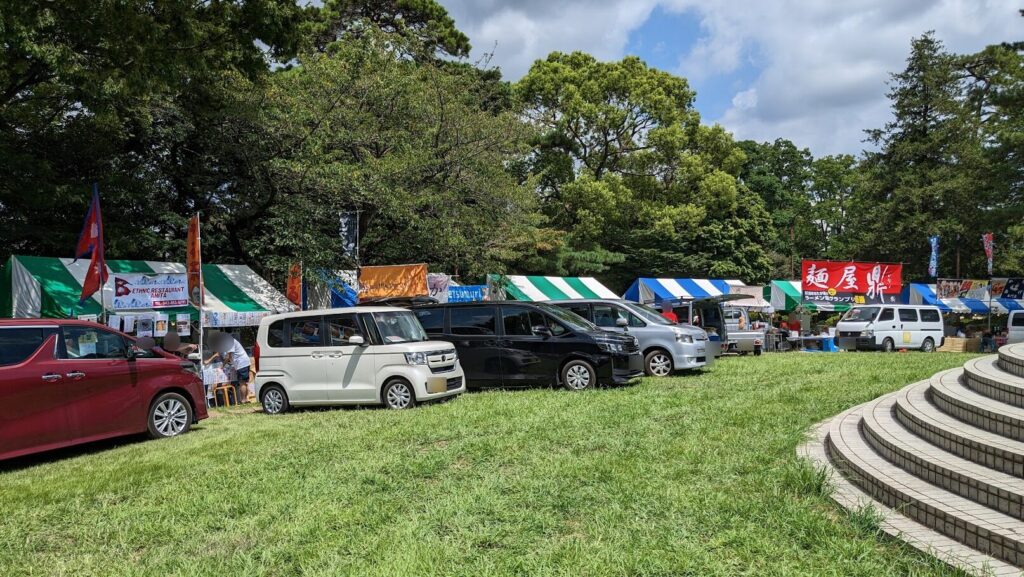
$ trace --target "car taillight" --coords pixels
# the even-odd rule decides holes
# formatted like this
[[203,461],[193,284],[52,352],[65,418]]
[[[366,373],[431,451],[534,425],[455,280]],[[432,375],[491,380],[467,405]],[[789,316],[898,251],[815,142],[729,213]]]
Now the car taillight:
[[253,355],[253,362],[255,370],[258,372],[259,370],[260,348],[258,342],[254,344]]

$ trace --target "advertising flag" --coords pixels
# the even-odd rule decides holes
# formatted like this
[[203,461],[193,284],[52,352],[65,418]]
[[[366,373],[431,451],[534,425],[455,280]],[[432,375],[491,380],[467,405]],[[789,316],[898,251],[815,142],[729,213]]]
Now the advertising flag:
[[982,235],[982,239],[987,261],[987,271],[990,276],[993,272],[993,253],[994,249],[993,242],[993,233],[989,232]]
[[341,213],[339,221],[339,233],[342,244],[343,254],[357,263],[359,259],[359,236],[358,231],[359,217],[359,213],[355,211],[351,211]]
[[931,253],[929,262],[928,271],[929,276],[933,277],[937,277],[938,268],[939,246],[939,235],[934,235],[929,238]]
[[98,192],[98,188],[94,185],[92,200],[76,249],[76,259],[89,257],[90,261],[84,281],[79,303],[84,304],[92,295],[101,290],[108,277],[104,254],[103,227]]
[[301,263],[294,263],[289,266],[286,290],[286,298],[302,310],[302,288],[303,280]]
[[195,214],[190,220],[187,237],[187,247],[186,262],[188,301],[197,308],[201,308],[204,303],[204,290],[201,269],[201,240],[199,215]]
[[410,265],[380,266],[369,266],[361,268],[359,274],[359,298],[360,302],[377,299],[393,297],[405,297],[426,296],[430,293],[427,284],[427,264],[412,264]]

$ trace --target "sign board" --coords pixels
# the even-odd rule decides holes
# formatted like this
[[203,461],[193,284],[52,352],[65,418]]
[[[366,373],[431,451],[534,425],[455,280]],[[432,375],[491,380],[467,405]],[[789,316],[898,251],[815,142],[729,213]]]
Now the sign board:
[[446,303],[449,299],[449,292],[452,285],[450,276],[442,273],[429,273],[427,276],[427,283],[429,292],[429,296],[441,303]]
[[[940,299],[971,299],[984,301],[989,298],[990,280],[966,279],[938,279],[936,285],[936,296]],[[1005,284],[1000,290],[1000,292],[1005,292]],[[993,298],[1000,298],[993,294]]]
[[425,296],[429,294],[427,283],[427,264],[412,264],[410,265],[380,266],[369,266],[361,268],[359,274],[359,301],[364,301],[384,298]]
[[188,287],[186,274],[174,274],[114,273],[114,286],[113,309],[118,310],[142,310],[181,307],[188,305]]
[[902,286],[902,264],[897,264],[804,260],[802,264],[803,301],[827,303],[864,304],[871,303],[894,303],[898,302]]
[[487,300],[488,289],[487,285],[464,285],[460,286],[450,286],[449,289],[447,302],[475,302]]

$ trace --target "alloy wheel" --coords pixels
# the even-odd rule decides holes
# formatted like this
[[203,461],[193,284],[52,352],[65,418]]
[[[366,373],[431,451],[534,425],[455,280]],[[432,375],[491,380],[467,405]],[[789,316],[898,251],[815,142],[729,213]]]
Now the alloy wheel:
[[168,437],[175,436],[183,432],[187,426],[188,420],[188,410],[180,400],[172,398],[164,400],[158,404],[154,411],[154,425],[161,435]]
[[650,368],[650,372],[656,376],[661,377],[668,376],[671,371],[672,364],[667,355],[660,353],[656,353],[651,359],[649,364]]

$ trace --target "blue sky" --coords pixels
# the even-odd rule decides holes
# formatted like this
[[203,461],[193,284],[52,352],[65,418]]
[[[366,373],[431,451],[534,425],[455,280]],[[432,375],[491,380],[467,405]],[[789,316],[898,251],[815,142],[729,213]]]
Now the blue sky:
[[697,108],[706,122],[720,123],[738,139],[772,140],[785,137],[818,155],[862,152],[865,129],[881,127],[890,117],[886,83],[890,73],[903,69],[912,38],[931,30],[954,52],[974,52],[989,44],[1022,39],[1022,20],[1015,0],[848,0],[842,2],[795,0],[440,0],[474,45],[474,60],[492,52],[491,64],[499,66],[507,79],[516,80],[526,73],[531,63],[554,51],[585,51],[603,60],[614,60],[633,53],[653,66],[686,77],[697,93]]

